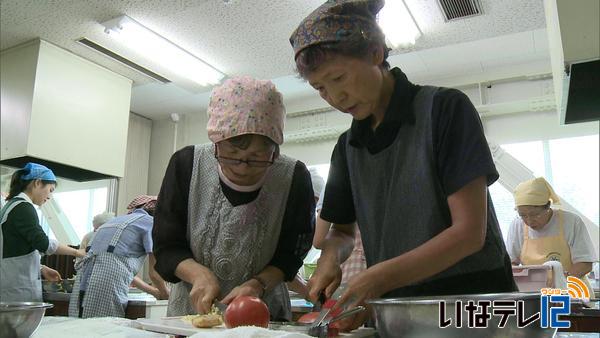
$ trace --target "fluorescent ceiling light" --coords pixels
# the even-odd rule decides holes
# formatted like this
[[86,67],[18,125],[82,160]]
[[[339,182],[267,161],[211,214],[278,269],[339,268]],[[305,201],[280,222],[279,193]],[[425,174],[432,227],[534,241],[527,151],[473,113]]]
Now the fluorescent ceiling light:
[[124,15],[101,24],[105,27],[105,32],[122,42],[124,46],[130,48],[146,58],[150,59],[177,74],[203,86],[218,84],[225,75],[213,67],[161,36],[129,17]]
[[417,38],[420,37],[421,33],[407,7],[403,0],[386,0],[384,6],[378,16],[378,22],[384,33],[388,42],[392,48],[403,47],[414,45]]

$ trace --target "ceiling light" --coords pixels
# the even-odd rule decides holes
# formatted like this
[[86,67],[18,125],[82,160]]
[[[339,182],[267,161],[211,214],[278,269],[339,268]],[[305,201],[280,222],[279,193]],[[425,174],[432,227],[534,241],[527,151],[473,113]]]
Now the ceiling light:
[[225,75],[205,62],[129,17],[124,15],[101,24],[105,27],[105,32],[116,39],[122,42],[124,46],[130,48],[146,58],[150,59],[177,74],[203,86],[218,84]]
[[422,34],[403,0],[387,0],[383,8],[378,15],[378,22],[386,37],[388,44],[393,48],[410,46],[415,44],[417,38]]

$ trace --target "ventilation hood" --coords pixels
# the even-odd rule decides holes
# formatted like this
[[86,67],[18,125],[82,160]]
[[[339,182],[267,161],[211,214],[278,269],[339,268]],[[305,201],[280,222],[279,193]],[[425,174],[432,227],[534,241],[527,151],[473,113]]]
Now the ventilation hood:
[[[566,124],[572,122],[578,122],[598,120],[597,106],[598,102],[597,90],[600,80],[597,73],[600,56],[600,0],[580,0],[575,3],[570,0],[545,0],[544,6],[555,93],[560,124]],[[573,118],[568,117],[567,110],[578,111]],[[570,88],[571,84],[575,88]],[[591,111],[586,107],[591,107]]]
[[84,181],[124,176],[125,158],[132,81],[42,40],[36,40],[1,52],[1,108],[0,163],[12,167],[21,167],[28,162],[36,162],[46,165],[54,171],[57,176],[78,181]]

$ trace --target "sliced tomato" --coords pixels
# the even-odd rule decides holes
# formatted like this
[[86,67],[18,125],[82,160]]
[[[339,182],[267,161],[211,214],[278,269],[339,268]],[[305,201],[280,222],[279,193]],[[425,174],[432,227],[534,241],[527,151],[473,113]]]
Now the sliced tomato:
[[298,318],[297,322],[307,324],[311,324],[316,320],[319,315],[319,312],[310,312],[308,313],[307,313]]

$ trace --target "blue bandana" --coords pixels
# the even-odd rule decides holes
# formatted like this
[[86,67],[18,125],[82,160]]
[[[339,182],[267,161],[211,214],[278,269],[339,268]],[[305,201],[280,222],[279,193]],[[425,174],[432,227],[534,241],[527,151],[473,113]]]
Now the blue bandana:
[[51,170],[46,167],[42,165],[30,162],[26,164],[24,168],[21,169],[27,173],[21,177],[21,180],[33,180],[38,179],[48,181],[52,181],[56,182],[56,178],[54,174]]

